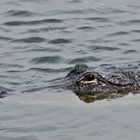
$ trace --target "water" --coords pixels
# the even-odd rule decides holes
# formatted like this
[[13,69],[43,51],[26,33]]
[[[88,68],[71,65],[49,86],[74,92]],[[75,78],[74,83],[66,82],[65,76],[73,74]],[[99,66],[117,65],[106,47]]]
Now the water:
[[139,138],[140,135],[139,104],[140,95],[130,95],[114,100],[107,100],[99,101],[89,104],[82,102],[75,94],[70,91],[64,90],[47,90],[48,81],[65,76],[74,65],[78,63],[85,63],[90,66],[97,66],[103,64],[130,64],[139,65],[140,61],[140,51],[139,47],[140,39],[140,0],[120,0],[116,1],[106,0],[60,0],[62,1],[54,0],[23,0],[1,0],[0,3],[0,63],[0,85],[7,88],[14,89],[16,92],[0,100],[0,140],[44,140],[48,139],[55,140],[99,139],[99,140],[112,139],[134,140]]

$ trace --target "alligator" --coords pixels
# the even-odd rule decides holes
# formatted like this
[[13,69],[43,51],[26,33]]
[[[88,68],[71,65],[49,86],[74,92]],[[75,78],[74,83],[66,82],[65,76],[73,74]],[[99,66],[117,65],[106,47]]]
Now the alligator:
[[[139,65],[137,66],[133,66],[129,65],[126,67],[118,67],[110,65],[102,65],[99,67],[89,67],[85,64],[76,64],[70,71],[65,77],[66,78],[62,78],[56,79],[51,81],[53,85],[47,87],[60,89],[60,88],[72,90],[80,99],[81,100],[87,103],[93,102],[97,100],[110,99],[121,97],[130,93],[131,93],[135,94],[140,93],[140,70]],[[13,92],[14,92],[14,90],[5,88],[4,87],[0,87],[0,98],[6,97],[8,93]]]
[[65,85],[60,85],[64,88],[66,88],[72,90],[79,98],[85,102],[90,103],[88,102],[93,102],[97,100],[107,99],[111,99],[121,97],[130,93],[134,93],[135,94],[139,92],[140,92],[140,71],[138,66],[133,67],[130,65],[127,66],[122,68],[113,66],[107,65],[102,66],[103,70],[102,71],[100,66],[99,68],[97,67],[90,68],[85,64],[77,64],[67,75],[65,78]]

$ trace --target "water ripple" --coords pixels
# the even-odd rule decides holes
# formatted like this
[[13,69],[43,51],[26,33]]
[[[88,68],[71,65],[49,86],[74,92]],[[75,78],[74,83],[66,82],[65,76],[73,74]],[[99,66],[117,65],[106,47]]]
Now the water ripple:
[[140,20],[138,19],[134,19],[136,20],[130,20],[118,22],[116,22],[116,24],[121,25],[139,25],[140,24]]
[[88,42],[95,43],[108,43],[109,42],[110,43],[114,41],[110,39],[96,38],[98,39],[87,40]]
[[138,51],[133,49],[129,49],[131,50],[127,50],[123,52],[124,54],[137,53],[138,53]]
[[140,42],[140,39],[134,39],[132,40],[130,41],[132,42]]
[[81,3],[81,0],[71,0],[67,3]]
[[105,51],[111,51],[120,50],[120,48],[116,47],[107,47],[101,46],[93,45],[89,47],[91,50],[98,51],[102,51],[100,50]]
[[26,17],[29,16],[27,17],[31,16],[36,15],[38,14],[30,11],[24,10],[10,10],[6,13],[10,16],[15,16]]
[[140,33],[140,30],[138,29],[136,30],[131,30],[132,33]]
[[24,136],[0,136],[0,139],[3,140],[20,140],[18,139],[23,140],[38,140],[35,136],[31,135],[28,135]]
[[49,126],[45,125],[47,126],[43,125],[41,125],[37,127],[35,126],[36,127],[32,126],[33,127],[20,128],[14,127],[16,128],[10,128],[6,131],[9,132],[7,131],[12,132],[16,132],[14,131],[18,132],[23,133],[27,132],[25,133],[38,132],[42,132],[46,131],[44,132],[49,131],[54,131],[58,129],[57,127]]
[[12,38],[3,36],[0,36],[0,40],[3,41],[8,41],[12,40]]
[[81,9],[83,10],[79,9],[67,10],[59,10],[61,9],[57,10],[55,10],[54,9],[53,14],[68,14],[66,15],[71,14],[73,14],[71,15],[76,14],[81,15],[86,14],[95,13],[99,13],[99,11],[95,9],[91,8],[86,8],[88,9]]
[[71,69],[71,67],[67,67],[69,68],[59,68],[61,69],[57,68],[58,69],[50,68],[31,68],[24,71],[21,72],[33,71],[43,72],[47,73],[45,72],[50,73],[56,73],[54,74],[61,72],[69,72]]
[[96,30],[96,28],[88,26],[80,26],[82,27],[78,27],[77,29],[82,30]]
[[29,38],[15,39],[10,42],[16,42],[29,43],[38,43],[45,42],[47,40],[45,38],[37,37],[29,37]]
[[42,57],[37,57],[32,59],[31,62],[38,64],[47,63],[45,62],[50,63],[57,63],[62,61],[62,57],[58,56],[46,56]]
[[101,17],[87,17],[89,18],[85,18],[85,20],[88,20],[96,22],[109,22],[111,21],[107,18]]
[[69,64],[73,64],[82,63],[86,63],[90,61],[100,61],[102,59],[92,56],[90,56],[88,57],[76,58],[69,61]]
[[4,63],[0,63],[0,67],[3,68],[9,68],[7,67],[16,68],[23,68],[25,66],[17,64]]
[[123,31],[117,31],[119,32],[112,33],[107,35],[107,36],[112,37],[118,36],[127,35],[129,34],[129,32]]
[[107,5],[103,5],[105,4],[101,5],[99,6],[101,7],[96,7],[99,9],[97,9],[99,13],[103,15],[104,14],[106,15],[111,14],[118,14],[131,13],[131,11],[124,9],[123,9],[119,7],[115,8],[117,7],[111,7]]
[[67,28],[65,27],[52,27],[46,28],[47,27],[43,28],[31,29],[28,30],[29,33],[34,33],[45,32],[52,31],[63,30]]
[[54,48],[50,48],[46,47],[48,48],[40,48],[28,49],[24,51],[21,52],[45,52],[43,51],[47,52],[51,52],[49,53],[56,52],[61,52],[61,49]]
[[3,25],[10,26],[18,26],[31,25],[38,25],[48,23],[60,23],[64,22],[60,19],[43,19],[41,20],[27,21],[11,21],[3,23]]
[[119,43],[119,45],[124,46],[130,46],[130,44],[129,43],[125,43],[121,42],[123,43]]
[[71,43],[71,41],[67,39],[61,39],[63,38],[59,39],[53,39],[49,41],[48,42],[48,43],[53,44],[62,44]]

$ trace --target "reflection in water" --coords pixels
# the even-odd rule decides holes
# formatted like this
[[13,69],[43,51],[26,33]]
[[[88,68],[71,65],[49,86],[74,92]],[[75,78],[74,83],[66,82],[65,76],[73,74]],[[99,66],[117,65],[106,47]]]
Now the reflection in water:
[[114,93],[101,93],[94,95],[82,95],[84,94],[81,95],[77,93],[76,94],[79,98],[81,100],[87,103],[91,103],[97,101],[98,100],[111,99],[115,99],[121,97],[122,97],[128,94],[129,93],[116,93],[118,94]]

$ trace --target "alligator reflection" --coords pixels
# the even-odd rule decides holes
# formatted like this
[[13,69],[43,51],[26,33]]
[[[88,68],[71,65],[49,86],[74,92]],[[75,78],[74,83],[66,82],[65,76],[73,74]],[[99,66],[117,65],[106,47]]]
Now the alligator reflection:
[[98,100],[110,99],[114,99],[125,96],[126,95],[128,95],[128,93],[122,93],[118,94],[120,93],[115,94],[111,93],[113,94],[107,93],[100,94],[94,95],[81,95],[78,93],[75,94],[79,97],[79,99],[85,102],[86,103],[90,103],[94,102]]

